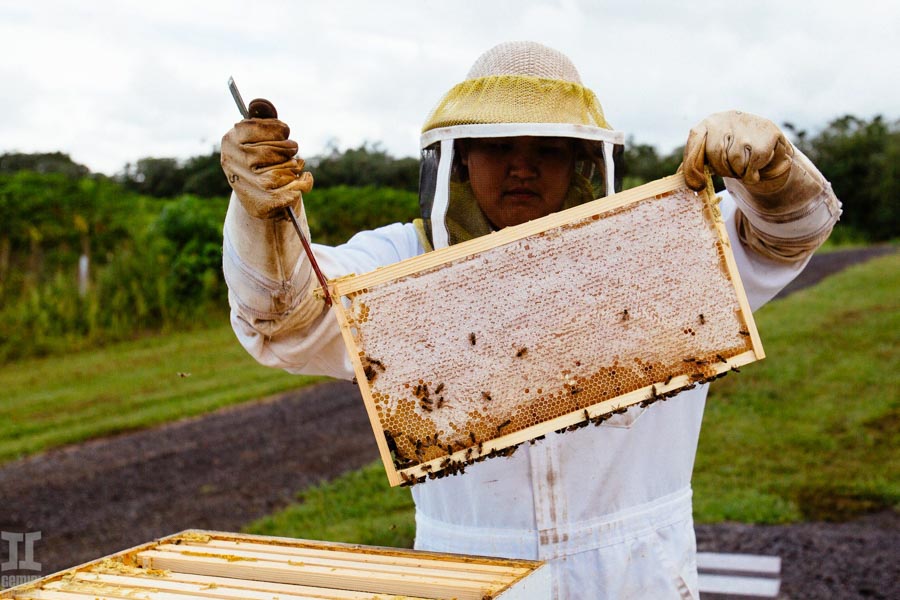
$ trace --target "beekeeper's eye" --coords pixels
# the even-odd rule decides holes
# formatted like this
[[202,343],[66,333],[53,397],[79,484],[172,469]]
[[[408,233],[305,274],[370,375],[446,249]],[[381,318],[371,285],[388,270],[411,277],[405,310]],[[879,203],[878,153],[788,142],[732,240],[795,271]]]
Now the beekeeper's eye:
[[491,138],[493,139],[480,140],[477,142],[477,146],[480,150],[492,152],[498,154],[505,154],[510,152],[514,149],[514,144],[512,140],[507,138]]
[[552,158],[569,158],[573,153],[573,149],[572,142],[566,138],[542,138],[536,145],[538,154],[543,157]]

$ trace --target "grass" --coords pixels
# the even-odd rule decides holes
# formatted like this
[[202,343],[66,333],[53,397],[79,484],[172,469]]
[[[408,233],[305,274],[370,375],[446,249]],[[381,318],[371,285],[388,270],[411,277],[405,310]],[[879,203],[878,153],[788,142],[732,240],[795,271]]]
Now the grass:
[[695,467],[695,511],[699,520],[711,522],[726,520],[770,523],[806,520],[843,520],[861,512],[900,504],[900,463],[897,453],[900,431],[900,258],[895,254],[851,268],[812,287],[764,307],[756,317],[767,354],[766,360],[714,385],[709,399]]
[[[756,316],[768,358],[714,384],[708,401],[693,478],[695,519],[702,523],[730,520],[752,523],[783,523],[810,520],[844,520],[867,511],[896,506],[900,500],[900,460],[897,455],[900,439],[900,359],[900,302],[900,257],[893,255],[850,268],[811,288],[765,306]],[[398,547],[411,546],[414,534],[414,508],[407,488],[389,488],[381,464],[374,464],[303,492],[295,505],[248,525],[247,532]]]
[[303,491],[298,496],[298,502],[272,515],[249,524],[244,530],[249,533],[394,547],[412,547],[415,531],[413,502],[409,488],[392,488],[388,485],[383,465],[379,461],[359,470],[347,473],[333,480]]
[[216,328],[142,339],[94,350],[48,358],[23,360],[0,367],[0,463],[54,447],[121,432],[143,428],[307,385],[317,378],[297,376],[258,365],[238,343],[228,324]]

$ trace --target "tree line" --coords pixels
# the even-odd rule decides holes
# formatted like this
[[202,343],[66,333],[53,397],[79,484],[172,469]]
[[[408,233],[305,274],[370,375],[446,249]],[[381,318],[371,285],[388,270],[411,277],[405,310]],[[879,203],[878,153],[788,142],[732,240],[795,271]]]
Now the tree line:
[[[169,328],[193,326],[223,319],[228,304],[221,274],[221,230],[230,190],[219,165],[217,151],[183,161],[170,158],[143,158],[111,177],[94,173],[62,153],[0,154],[0,346],[0,362],[23,356],[48,353]],[[835,119],[814,135],[784,124],[795,144],[821,168],[844,204],[844,213],[834,237],[870,242],[896,239],[900,223],[900,123],[877,116],[867,120],[848,115]],[[377,144],[341,150],[334,146],[307,161],[317,180],[314,190],[305,196],[311,233],[315,242],[335,245],[361,230],[418,217],[418,161],[413,158],[394,158]],[[681,160],[682,148],[661,155],[654,147],[629,139],[625,149],[625,188],[674,173]],[[88,268],[78,279],[79,266]]]
[[[846,115],[833,120],[815,134],[798,129],[789,123],[782,124],[795,144],[822,170],[845,205],[841,228],[850,232],[848,236],[870,241],[883,241],[896,237],[900,222],[900,177],[897,172],[900,161],[900,120],[889,120],[879,115],[869,119]],[[394,158],[378,144],[365,143],[357,147],[342,150],[330,143],[324,153],[307,159],[308,168],[314,173],[317,191],[337,186],[388,188],[415,192],[418,184],[418,159],[410,157]],[[149,157],[128,164],[111,178],[129,192],[156,198],[173,198],[185,194],[205,198],[225,197],[231,192],[219,165],[219,151],[214,149],[208,154],[183,160]],[[681,160],[682,147],[661,155],[655,147],[629,139],[625,149],[624,187],[630,187],[674,173]],[[73,177],[100,177],[61,153],[29,154],[0,154],[0,174],[28,170],[43,173],[58,173]]]

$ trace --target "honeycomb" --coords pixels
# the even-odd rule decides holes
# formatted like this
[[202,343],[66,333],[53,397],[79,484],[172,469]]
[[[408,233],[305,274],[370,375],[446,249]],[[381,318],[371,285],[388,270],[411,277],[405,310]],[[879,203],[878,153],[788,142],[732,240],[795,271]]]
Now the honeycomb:
[[348,330],[344,337],[357,364],[358,381],[391,458],[385,461],[392,484],[420,482],[423,478],[458,472],[473,461],[513,451],[516,445],[548,433],[599,422],[634,403],[647,404],[723,374],[761,356],[761,348],[754,348],[755,330],[740,283],[728,260],[730,251],[714,198],[681,187],[604,211],[597,200],[598,211],[516,240],[343,294],[345,303],[335,303]]

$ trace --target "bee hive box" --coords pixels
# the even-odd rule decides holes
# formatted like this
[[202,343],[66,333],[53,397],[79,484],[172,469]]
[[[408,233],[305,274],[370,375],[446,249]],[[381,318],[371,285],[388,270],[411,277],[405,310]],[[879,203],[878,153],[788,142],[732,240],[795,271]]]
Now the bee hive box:
[[550,596],[549,571],[542,562],[501,559],[204,531],[187,531],[1,592],[0,598],[22,600],[91,600],[122,599],[149,600],[252,599],[256,600],[353,599],[407,600],[449,598],[464,600],[546,598]]
[[678,175],[362,275],[351,275],[328,283],[333,297],[342,299],[333,305],[361,389],[391,485],[410,484],[462,470],[467,463],[512,452],[516,445],[551,432],[599,422],[633,404],[654,402],[763,357],[763,351],[739,277],[714,192],[694,193]]

